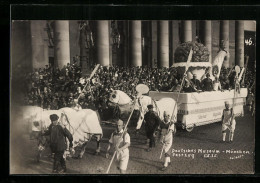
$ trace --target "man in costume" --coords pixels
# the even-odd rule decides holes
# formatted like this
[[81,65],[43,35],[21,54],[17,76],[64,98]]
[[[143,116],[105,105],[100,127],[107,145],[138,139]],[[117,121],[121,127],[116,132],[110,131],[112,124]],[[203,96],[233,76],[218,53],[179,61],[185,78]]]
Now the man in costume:
[[234,112],[233,108],[230,108],[230,105],[228,101],[225,102],[225,107],[226,107],[223,111],[222,122],[222,126],[223,142],[225,142],[226,138],[226,133],[229,129],[230,134],[229,132],[229,141],[232,142],[233,140],[234,133],[236,125],[236,122],[234,118]]
[[161,121],[159,128],[161,132],[161,140],[160,140],[163,145],[163,151],[165,155],[165,158],[163,168],[160,170],[165,171],[170,163],[170,159],[171,153],[170,149],[171,149],[173,138],[173,134],[177,133],[176,132],[176,128],[174,123],[175,122],[170,119],[170,113],[167,111],[165,111],[164,114],[164,119],[165,120]]
[[109,151],[111,147],[112,146],[116,151],[117,164],[117,168],[119,169],[121,174],[125,174],[126,172],[129,159],[129,151],[128,147],[130,146],[130,137],[126,130],[125,133],[123,129],[124,127],[123,121],[119,119],[117,122],[117,126],[116,131],[114,131],[111,135],[110,140],[109,138],[109,143],[106,154],[106,158],[110,157],[109,156]]

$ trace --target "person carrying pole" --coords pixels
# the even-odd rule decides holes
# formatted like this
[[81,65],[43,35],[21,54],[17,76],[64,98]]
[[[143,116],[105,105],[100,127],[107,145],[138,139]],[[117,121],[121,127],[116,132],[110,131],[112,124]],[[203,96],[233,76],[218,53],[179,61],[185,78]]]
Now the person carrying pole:
[[[226,136],[226,131],[229,130],[229,142],[233,142],[234,133],[236,125],[234,110],[236,95],[237,97],[237,92],[239,92],[237,88],[239,86],[235,85],[234,92],[233,102],[233,106],[231,109],[230,106],[229,101],[226,101],[225,104],[225,108],[223,111],[222,122],[222,126],[223,142],[225,142]],[[240,72],[240,67],[238,66],[235,67],[236,75],[235,77],[236,81],[234,82],[239,83],[243,73],[244,69]],[[238,73],[240,73],[240,74],[238,77]]]
[[[163,137],[163,141],[162,139],[163,144],[162,151],[161,149],[160,159],[161,159],[163,151],[165,152],[165,160],[164,167],[160,170],[166,170],[168,165],[170,161],[168,154],[169,149],[171,148],[172,143],[172,139],[171,137],[171,140],[166,139],[169,137],[167,136],[172,137],[172,130],[174,130],[176,132],[175,126],[174,125],[174,129],[172,125],[168,125],[167,128],[166,134],[169,134],[164,136]],[[171,120],[169,121],[177,121],[177,115],[178,114],[174,115],[176,110],[179,99],[179,97],[184,81],[187,76],[187,74],[186,74],[189,67],[189,64],[192,58],[192,56],[193,52],[191,48],[188,58],[187,63],[184,74],[184,76],[183,76],[180,88],[180,92],[179,90],[177,98],[171,117]],[[166,115],[167,117],[167,113],[166,111]],[[170,115],[168,118],[170,119]],[[167,152],[167,157],[166,155]]]
[[123,129],[124,125],[122,120],[119,119],[117,122],[116,132],[115,130],[111,135],[109,142],[108,148],[107,149],[106,158],[110,157],[109,156],[109,151],[112,145],[115,148],[116,152],[116,157],[117,167],[120,171],[121,174],[125,174],[126,172],[127,167],[129,159],[129,151],[128,147],[130,146],[130,137],[126,130],[125,132]]
[[[117,128],[115,132],[113,132],[109,141],[109,143],[106,154],[106,158],[109,158],[109,151],[112,144],[115,149],[115,150],[106,172],[107,173],[109,172],[110,168],[115,157],[116,155],[117,159],[117,167],[120,171],[121,174],[125,174],[126,172],[127,167],[129,158],[129,151],[128,147],[130,146],[130,137],[126,130],[134,110],[134,108],[133,108],[125,125],[123,125],[123,121],[119,119],[117,122]],[[136,103],[136,98],[134,101],[134,106]]]
[[159,129],[161,132],[161,139],[160,141],[164,144],[163,149],[163,150],[165,154],[165,158],[163,168],[160,170],[165,171],[170,163],[170,149],[172,145],[173,138],[173,134],[177,133],[176,132],[176,128],[173,120],[171,120],[170,116],[170,112],[166,111],[164,111],[164,120],[160,123],[159,128]]
[[227,107],[223,110],[222,123],[222,133],[223,139],[222,139],[224,143],[226,140],[226,133],[229,129],[230,134],[229,132],[229,141],[232,142],[233,140],[234,133],[236,124],[236,122],[234,118],[234,112],[233,108],[230,108],[230,105],[228,101],[225,102],[225,107]]

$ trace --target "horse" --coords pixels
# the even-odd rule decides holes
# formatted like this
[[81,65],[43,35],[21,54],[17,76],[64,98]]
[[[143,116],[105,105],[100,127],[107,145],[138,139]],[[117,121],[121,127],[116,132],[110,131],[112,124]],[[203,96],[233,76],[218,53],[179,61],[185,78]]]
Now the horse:
[[171,118],[173,114],[173,120],[177,121],[177,105],[175,100],[171,98],[163,98],[157,101],[153,100],[150,96],[142,95],[138,95],[135,100],[135,103],[127,94],[120,90],[113,90],[111,94],[110,95],[109,101],[115,106],[115,110],[114,115],[122,118],[121,116],[129,116],[129,113],[133,110],[138,110],[139,112],[138,122],[137,123],[136,130],[138,130],[141,128],[144,118],[144,116],[148,110],[147,106],[151,103],[154,107],[155,108],[153,110],[157,113],[161,120],[163,120],[163,115],[165,110],[166,111],[171,114]]
[[129,126],[138,121],[140,113],[138,108],[134,106],[134,102],[127,94],[120,90],[112,90],[112,92],[110,95],[108,102],[109,111],[112,111],[112,113],[109,120],[113,121],[117,121],[119,119],[123,120],[125,122],[127,121],[129,117],[132,110],[133,110],[133,113],[130,119],[131,123],[130,121]]
[[95,152],[95,154],[99,154],[101,149],[100,144],[101,139],[103,135],[102,129],[100,125],[101,120],[99,115],[98,112],[94,111],[90,109],[75,110],[71,108],[61,108],[63,109],[59,109],[62,111],[61,116],[61,124],[69,129],[73,136],[73,143],[76,148],[75,148],[79,154],[75,153],[76,157],[82,158],[83,155],[88,142],[94,137],[97,141],[97,148]]
[[63,126],[63,127],[68,129],[73,136],[73,147],[70,152],[71,153],[66,152],[66,154],[76,158],[82,158],[83,154],[84,154],[87,143],[94,137],[96,138],[97,142],[97,148],[95,154],[99,154],[100,150],[100,142],[103,135],[102,129],[100,125],[100,121],[99,114],[92,110],[88,109],[76,110],[68,107],[57,110],[44,110],[34,106],[30,106],[23,109],[24,114],[31,114],[29,115],[24,115],[24,120],[22,121],[28,122],[32,132],[38,132],[37,138],[38,142],[38,148],[37,161],[39,161],[39,157],[41,157],[41,154],[45,148],[48,143],[44,136],[41,136],[51,123],[50,116],[52,114],[57,114],[59,117],[59,125]]

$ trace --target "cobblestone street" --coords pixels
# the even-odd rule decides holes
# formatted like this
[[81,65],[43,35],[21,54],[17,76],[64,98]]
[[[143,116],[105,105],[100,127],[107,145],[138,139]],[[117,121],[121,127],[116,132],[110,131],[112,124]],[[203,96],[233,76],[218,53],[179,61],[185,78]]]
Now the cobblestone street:
[[[138,135],[133,134],[129,128],[131,138],[130,155],[127,172],[129,174],[250,174],[254,173],[254,119],[246,112],[244,117],[236,118],[237,124],[233,143],[226,142],[222,143],[221,122],[193,128],[195,129],[191,132],[187,132],[183,130],[178,130],[174,139],[172,148],[171,163],[166,171],[159,170],[163,165],[163,158],[159,160],[162,145],[157,142],[156,148],[149,152],[144,151],[148,146],[146,143],[146,139],[142,132]],[[35,156],[37,145],[36,140],[29,140],[29,135],[20,131],[21,136],[17,132],[11,139],[11,167],[11,173],[22,174],[50,174],[52,170],[52,159],[47,156],[51,153],[47,149],[43,154],[40,163],[36,163]],[[88,144],[86,152],[82,159],[73,159],[71,158],[67,160],[67,174],[105,174],[107,168],[110,160],[105,158],[105,153],[108,143],[108,139],[115,127],[107,125],[102,125],[104,136],[101,143],[101,154],[98,156],[93,155],[96,147],[96,142],[92,141]],[[119,172],[116,167],[113,162],[109,174],[118,174]]]

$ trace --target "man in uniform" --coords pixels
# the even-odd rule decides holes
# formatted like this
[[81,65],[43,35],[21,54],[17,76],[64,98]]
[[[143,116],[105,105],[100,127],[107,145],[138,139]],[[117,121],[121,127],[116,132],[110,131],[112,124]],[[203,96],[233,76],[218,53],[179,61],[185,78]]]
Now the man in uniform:
[[163,168],[160,170],[165,171],[170,163],[170,149],[172,145],[173,138],[173,134],[175,134],[176,130],[175,124],[174,123],[170,118],[170,113],[167,111],[165,111],[164,114],[164,119],[160,124],[159,128],[161,132],[161,141],[163,145],[163,151],[165,154],[165,159]]
[[124,132],[123,128],[124,126],[123,121],[119,119],[117,122],[117,126],[116,131],[112,133],[110,138],[109,143],[106,154],[106,158],[110,157],[109,156],[109,152],[111,145],[113,146],[116,151],[117,165],[117,167],[120,171],[120,173],[125,174],[126,172],[127,167],[129,159],[129,151],[128,147],[130,146],[130,137],[128,133],[126,131]]
[[147,108],[148,108],[148,112],[144,115],[145,124],[145,128],[147,137],[149,140],[149,149],[148,147],[147,152],[151,151],[151,148],[155,147],[155,132],[159,125],[161,121],[159,117],[153,110],[153,105],[148,105]]
[[202,90],[205,91],[212,91],[213,89],[213,83],[211,79],[210,80],[210,75],[208,72],[206,75],[206,78],[202,80],[201,86],[202,84]]
[[[63,127],[59,125],[58,122],[59,117],[55,114],[51,114],[53,115],[50,115],[51,122],[52,122],[47,131],[44,131],[46,132],[41,135],[45,136],[50,135],[50,146],[52,153],[54,153],[53,173],[65,173],[66,171],[66,165],[64,157],[63,158],[64,152],[67,148],[66,138],[68,138],[68,139],[70,143],[69,147],[71,148],[73,146],[72,142],[73,140],[72,134],[65,128],[61,128]],[[62,170],[58,171],[58,166],[59,162],[61,165]]]
[[227,107],[223,110],[222,123],[222,130],[223,138],[223,142],[225,142],[226,136],[226,131],[230,131],[229,137],[229,141],[232,142],[233,140],[234,133],[236,125],[236,122],[234,118],[234,112],[233,108],[230,108],[230,105],[228,101],[225,102],[225,107]]

